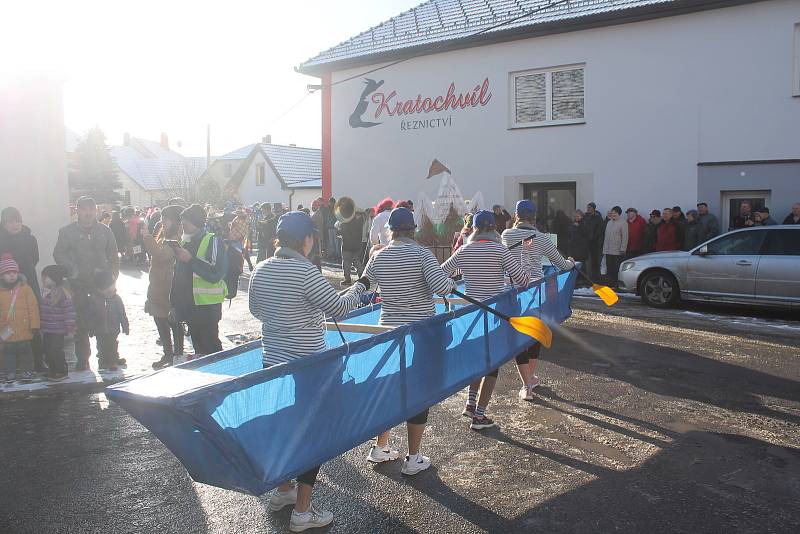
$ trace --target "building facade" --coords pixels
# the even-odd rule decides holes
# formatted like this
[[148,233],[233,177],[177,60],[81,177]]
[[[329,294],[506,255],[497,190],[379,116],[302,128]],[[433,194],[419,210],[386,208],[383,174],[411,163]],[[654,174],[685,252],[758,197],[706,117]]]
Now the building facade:
[[434,157],[448,165],[466,197],[480,190],[488,202],[510,206],[521,197],[534,198],[551,219],[558,209],[569,213],[593,200],[603,212],[615,205],[636,207],[642,212],[678,204],[686,211],[700,201],[708,202],[713,212],[726,220],[744,198],[769,206],[776,218],[783,218],[800,198],[800,2],[789,0],[750,2],[613,1],[571,2],[515,22],[512,26],[475,36],[476,32],[544,4],[535,0],[512,3],[521,11],[500,11],[509,1],[490,0],[469,11],[446,9],[459,0],[432,0],[329,50],[303,64],[299,70],[323,79],[323,189],[326,195],[353,197],[361,205],[372,205],[385,195],[415,199],[421,190],[435,198],[438,184],[424,178]]

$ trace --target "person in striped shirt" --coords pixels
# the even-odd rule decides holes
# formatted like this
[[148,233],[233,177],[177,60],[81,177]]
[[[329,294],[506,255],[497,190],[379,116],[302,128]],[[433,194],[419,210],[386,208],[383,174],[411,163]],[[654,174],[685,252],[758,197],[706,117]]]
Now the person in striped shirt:
[[[262,324],[263,363],[265,368],[284,363],[326,350],[324,320],[326,316],[340,317],[358,306],[361,294],[369,287],[369,281],[363,277],[340,295],[307,258],[313,249],[316,230],[310,217],[303,212],[295,211],[281,215],[277,225],[278,246],[273,257],[258,264],[252,276],[249,288],[249,310]],[[294,503],[290,524],[291,531],[299,531],[331,524],[333,513],[311,506],[311,494],[320,466],[298,476],[297,487],[288,482],[281,485],[271,497],[269,503],[269,511],[276,511]]]
[[[400,207],[392,211],[387,223],[391,236],[389,244],[375,253],[369,260],[364,273],[372,286],[379,286],[382,301],[380,325],[399,326],[435,315],[433,293],[445,296],[455,289],[456,283],[446,276],[432,252],[418,244],[414,239],[416,227],[412,212],[406,208]],[[427,409],[407,421],[408,441],[408,454],[405,458],[401,471],[404,475],[413,475],[430,467],[430,459],[419,452],[423,433],[427,422],[428,413]],[[368,454],[367,461],[378,463],[399,459],[399,451],[391,449],[388,442],[389,430],[380,435]]]
[[[442,264],[443,271],[451,276],[461,273],[466,285],[466,295],[481,300],[489,299],[505,289],[505,273],[507,272],[513,283],[522,286],[527,285],[530,279],[530,265],[522,265],[512,252],[501,243],[500,236],[496,231],[496,222],[493,212],[482,210],[474,214],[473,223],[474,231],[469,237],[466,244],[458,249],[451,257]],[[499,367],[492,372],[469,386],[468,402],[462,415],[472,418],[470,429],[479,430],[495,426],[494,421],[485,415],[498,375]],[[522,245],[527,249],[533,249],[529,239]],[[529,261],[530,255],[525,253],[521,257],[523,261]],[[478,400],[478,390],[481,396]]]
[[[536,206],[531,200],[524,199],[517,202],[513,227],[502,232],[502,241],[505,246],[509,247],[533,236],[533,244],[532,248],[517,247],[512,250],[519,259],[529,255],[529,258],[521,261],[530,265],[531,281],[543,278],[542,257],[547,257],[552,264],[564,270],[572,269],[575,265],[574,260],[564,258],[546,234],[539,233],[535,226]],[[541,344],[537,343],[516,357],[517,368],[522,382],[522,387],[519,393],[521,399],[528,401],[533,400],[533,389],[539,385],[539,377],[535,375],[536,367],[541,348]]]

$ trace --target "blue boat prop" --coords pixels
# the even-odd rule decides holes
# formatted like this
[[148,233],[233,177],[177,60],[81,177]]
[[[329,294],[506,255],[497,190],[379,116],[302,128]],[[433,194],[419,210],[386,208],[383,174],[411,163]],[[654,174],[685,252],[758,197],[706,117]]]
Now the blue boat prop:
[[[260,340],[107,387],[105,394],[150,430],[181,462],[195,481],[258,496],[303,472],[349,450],[448,397],[537,342],[513,329],[508,323],[475,306],[459,304],[457,299],[439,299],[436,316],[392,329],[379,326],[380,306],[371,306],[354,311],[339,322],[340,333],[333,323],[326,323],[329,350],[264,370]],[[574,270],[551,274],[523,289],[510,289],[484,302],[509,316],[535,315],[552,327],[566,320],[571,314],[570,304],[577,274]]]

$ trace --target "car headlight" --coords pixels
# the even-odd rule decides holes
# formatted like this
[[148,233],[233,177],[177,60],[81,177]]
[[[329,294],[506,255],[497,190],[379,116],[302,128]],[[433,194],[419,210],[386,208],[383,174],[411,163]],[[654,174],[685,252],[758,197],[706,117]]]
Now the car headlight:
[[626,271],[631,269],[635,266],[635,262],[627,261],[622,264],[620,270],[622,271]]

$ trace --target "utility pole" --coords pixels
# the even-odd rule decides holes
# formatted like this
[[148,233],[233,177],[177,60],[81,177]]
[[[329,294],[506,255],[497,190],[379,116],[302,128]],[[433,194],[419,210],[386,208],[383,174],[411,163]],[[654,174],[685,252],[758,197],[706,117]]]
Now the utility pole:
[[206,168],[208,169],[210,167],[211,161],[211,151],[210,130],[210,124],[207,124],[207,164]]

